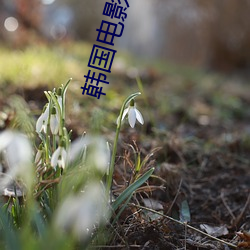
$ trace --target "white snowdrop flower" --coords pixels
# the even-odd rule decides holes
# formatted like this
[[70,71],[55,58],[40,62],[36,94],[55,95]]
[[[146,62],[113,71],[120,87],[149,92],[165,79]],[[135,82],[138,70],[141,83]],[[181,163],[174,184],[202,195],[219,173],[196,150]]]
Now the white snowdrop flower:
[[58,113],[55,107],[53,107],[52,110],[50,118],[50,129],[52,134],[54,135],[58,134],[60,122],[59,123],[59,118]]
[[[109,166],[110,160],[110,151],[107,145],[107,143],[102,137],[98,137],[90,136],[87,135],[82,138],[79,138],[72,143],[69,149],[68,158],[68,162],[71,163],[75,161],[79,156],[81,156],[83,161],[87,160],[87,165],[89,166],[93,166],[103,173],[106,172]],[[84,153],[87,149],[88,153],[86,156]]]
[[66,164],[67,158],[67,153],[64,147],[64,145],[59,145],[59,146],[54,152],[52,155],[51,160],[51,165],[53,168],[57,168],[55,167],[58,166],[63,169],[64,169]]
[[130,102],[130,103],[129,107],[125,109],[123,113],[122,120],[124,119],[127,114],[128,114],[128,120],[131,127],[134,128],[136,121],[137,120],[142,124],[144,124],[144,120],[142,114],[140,112],[135,106],[135,104],[133,98]]
[[39,133],[43,131],[45,134],[47,131],[47,127],[49,116],[49,104],[47,104],[45,108],[45,109],[41,115],[38,119],[36,125],[36,132]]
[[32,155],[33,157],[32,148],[30,142],[26,136],[20,133],[15,132],[7,130],[0,134],[0,152],[2,152],[4,158],[7,164],[8,164],[7,169],[8,169],[6,174],[5,179],[1,180],[1,188],[7,185],[12,181],[18,177],[21,177],[27,186],[31,185],[33,177],[32,164]]
[[68,152],[68,161],[70,164],[74,162],[74,161],[80,157],[82,158],[83,156],[84,151],[86,151],[87,146],[89,143],[89,136],[82,136],[84,137],[80,137],[73,141],[70,146]]
[[57,211],[54,223],[56,229],[62,232],[67,233],[72,233],[76,238],[81,240],[85,240],[90,237],[95,227],[101,223],[105,223],[108,218],[109,210],[107,201],[103,198],[105,197],[105,193],[101,184],[97,182],[93,182],[87,186],[81,194],[68,196],[63,202]]
[[98,170],[104,173],[107,172],[110,162],[110,152],[106,142],[103,138],[99,137],[95,137],[93,138],[92,139],[92,143],[90,144],[91,148],[91,150],[89,156],[87,156],[87,158],[90,164],[92,163]]

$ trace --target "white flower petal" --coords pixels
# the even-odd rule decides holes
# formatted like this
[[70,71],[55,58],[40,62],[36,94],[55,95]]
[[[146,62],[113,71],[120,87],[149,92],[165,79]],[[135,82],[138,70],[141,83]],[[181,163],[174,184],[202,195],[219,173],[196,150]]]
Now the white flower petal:
[[0,151],[1,151],[6,148],[13,138],[14,136],[13,132],[7,130],[1,133],[0,134]]
[[42,126],[41,131],[43,131],[46,135],[47,131],[47,124],[48,126],[47,122],[44,121],[43,125]]
[[53,154],[51,158],[51,165],[54,169],[58,164],[59,167],[64,169],[66,164],[67,158],[67,153],[65,149],[61,146],[59,146]]
[[129,107],[125,109],[123,113],[122,120],[124,119],[130,108],[131,107]]
[[65,149],[63,148],[62,147],[61,154],[61,162],[60,167],[64,169],[66,164],[67,158],[67,153]]
[[42,131],[42,127],[44,122],[44,113],[42,113],[40,117],[38,119],[36,123],[36,132],[39,133]]
[[55,219],[55,224],[56,228],[65,233],[71,233],[78,239],[84,240],[90,237],[96,225],[101,222],[105,222],[107,217],[108,217],[109,211],[107,202],[105,202],[104,198],[104,191],[102,187],[98,182],[90,183],[80,195],[72,195],[67,197],[63,202],[59,208],[56,214]]
[[48,121],[49,115],[49,106],[50,106],[48,103],[44,113],[44,119]]
[[63,158],[57,160],[59,161],[57,162],[59,167],[60,168],[64,169],[65,167],[65,162]]
[[134,128],[136,120],[136,115],[135,108],[134,107],[130,107],[130,109],[128,113],[128,120],[131,127]]
[[118,124],[120,116],[119,115],[116,121],[116,124]]
[[36,125],[36,132],[39,133],[42,131],[44,131],[45,134],[47,130],[47,126],[49,114],[49,106],[48,104],[45,110],[38,119]]
[[75,160],[82,154],[85,149],[86,151],[86,146],[89,142],[88,136],[84,136],[84,137],[79,138],[74,141],[70,146],[68,156],[68,162],[71,163]]
[[62,112],[62,96],[57,96],[57,100],[59,104],[61,110]]
[[108,168],[109,167],[110,157],[110,153],[108,149],[106,141],[101,138],[96,137],[98,138],[94,138],[93,143],[94,146],[93,151],[93,157],[95,165],[99,171],[106,173]]
[[50,120],[50,126],[51,132],[54,136],[55,135],[58,133],[59,129],[59,123],[58,116],[56,114],[52,114]]
[[51,160],[51,166],[55,168],[56,167],[58,163],[58,159],[61,153],[61,147],[59,146],[54,152],[52,155]]
[[140,111],[135,108],[136,118],[141,124],[144,124],[144,120],[141,113],[140,112]]

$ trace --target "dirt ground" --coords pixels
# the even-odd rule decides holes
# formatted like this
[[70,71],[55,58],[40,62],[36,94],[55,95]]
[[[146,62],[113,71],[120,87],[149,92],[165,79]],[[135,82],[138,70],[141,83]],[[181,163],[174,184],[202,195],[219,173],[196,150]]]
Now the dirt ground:
[[[199,250],[208,249],[236,249],[225,243],[242,246],[250,247],[250,236],[237,236],[236,232],[250,231],[250,101],[250,83],[229,77],[215,78],[209,76],[193,79],[177,76],[154,73],[142,77],[146,99],[137,101],[139,106],[145,114],[145,126],[136,125],[135,130],[127,127],[122,129],[116,166],[115,179],[113,191],[117,196],[136,175],[134,162],[135,152],[140,152],[142,160],[148,155],[148,160],[141,171],[145,172],[148,168],[154,166],[155,170],[154,174],[146,185],[138,190],[121,215],[117,223],[109,228],[112,232],[113,237],[104,249],[166,249],[170,250],[179,249]],[[9,90],[8,94],[19,93],[24,97],[33,113],[42,107],[45,101],[42,90],[47,87],[30,89],[16,88]],[[81,126],[82,110],[74,112],[73,97],[79,98],[79,106],[83,105],[80,93],[75,94],[73,89],[69,88],[69,119],[66,124],[75,131],[74,136],[81,134],[87,127]],[[108,140],[112,141],[114,134],[109,131],[107,127],[115,125],[106,125],[101,128]],[[189,227],[189,225],[226,242],[221,242],[211,238]],[[168,216],[182,222],[187,221],[187,226],[178,223],[162,215]],[[119,110],[101,106],[104,110],[117,112]],[[120,81],[125,84],[128,80],[125,76]],[[8,103],[2,101],[3,106],[10,107]],[[85,115],[91,115],[91,111],[85,111]],[[142,208],[154,209],[157,213]],[[2,128],[8,124],[2,124]],[[116,78],[121,79],[121,75]]]

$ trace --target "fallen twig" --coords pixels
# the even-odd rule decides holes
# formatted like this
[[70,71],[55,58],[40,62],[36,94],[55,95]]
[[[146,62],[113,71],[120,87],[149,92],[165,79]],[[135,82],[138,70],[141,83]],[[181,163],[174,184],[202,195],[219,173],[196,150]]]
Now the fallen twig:
[[250,194],[249,194],[246,202],[244,207],[243,208],[241,212],[235,219],[233,222],[235,226],[238,225],[238,224],[244,215],[250,203]]
[[142,209],[144,209],[153,213],[163,216],[163,217],[175,222],[179,224],[183,225],[183,226],[198,232],[212,239],[220,242],[234,248],[237,248],[237,246],[233,244],[220,239],[210,235],[202,231],[187,224],[187,222],[182,222],[172,218],[172,217],[165,215],[152,209],[139,205],[132,203],[128,204],[128,205],[136,207]]

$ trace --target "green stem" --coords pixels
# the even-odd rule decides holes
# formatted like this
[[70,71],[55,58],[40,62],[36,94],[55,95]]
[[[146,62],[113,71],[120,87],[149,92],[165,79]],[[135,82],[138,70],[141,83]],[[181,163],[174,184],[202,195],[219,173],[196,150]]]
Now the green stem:
[[52,101],[51,99],[47,99],[49,100],[49,114],[46,132],[45,136],[46,138],[45,143],[44,147],[45,146],[46,163],[47,165],[49,162],[49,157],[51,148],[50,147],[50,139],[49,135],[50,125],[50,117],[52,109]]
[[108,175],[107,180],[107,192],[108,194],[110,190],[111,191],[112,184],[113,180],[113,176],[114,170],[115,160],[117,149],[119,135],[121,126],[122,116],[125,109],[125,106],[133,99],[137,96],[141,94],[140,92],[136,92],[138,93],[131,94],[124,102],[121,108],[119,116],[117,125],[115,138],[114,143],[114,144],[111,161]]
[[65,99],[67,89],[70,82],[71,82],[72,78],[70,78],[63,88],[62,93],[62,127],[66,126],[65,125],[65,103],[66,97]]
[[64,120],[62,116],[62,112],[59,104],[56,97],[55,98],[54,92],[53,94],[50,90],[48,93],[49,93],[51,98],[53,101],[53,102],[56,106],[58,113],[60,121],[59,130],[59,136],[62,136],[63,134],[63,127],[64,121],[62,120]]

